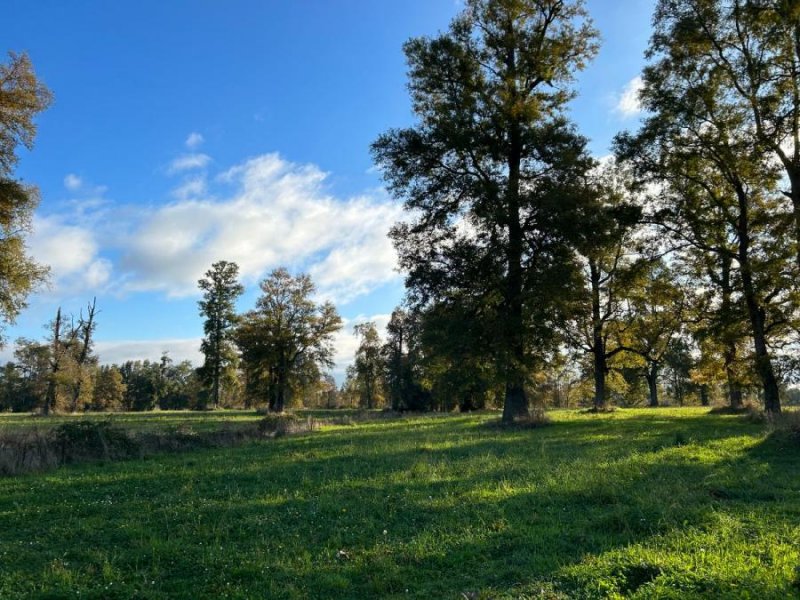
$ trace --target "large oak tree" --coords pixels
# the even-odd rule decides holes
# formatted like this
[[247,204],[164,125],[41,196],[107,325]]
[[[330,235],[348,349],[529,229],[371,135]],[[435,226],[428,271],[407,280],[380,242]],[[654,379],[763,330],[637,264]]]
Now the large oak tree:
[[468,305],[484,304],[497,338],[493,351],[505,386],[504,422],[529,413],[525,387],[531,364],[549,338],[536,332],[547,327],[552,316],[548,299],[559,297],[553,282],[562,279],[572,256],[563,243],[562,212],[570,203],[566,189],[589,167],[583,139],[576,135],[564,115],[574,75],[596,53],[595,34],[580,0],[468,0],[466,10],[453,21],[448,31],[433,38],[415,38],[405,44],[415,126],[386,132],[372,145],[376,161],[382,168],[391,193],[404,200],[413,220],[395,227],[393,235],[412,300],[418,305],[466,294]]

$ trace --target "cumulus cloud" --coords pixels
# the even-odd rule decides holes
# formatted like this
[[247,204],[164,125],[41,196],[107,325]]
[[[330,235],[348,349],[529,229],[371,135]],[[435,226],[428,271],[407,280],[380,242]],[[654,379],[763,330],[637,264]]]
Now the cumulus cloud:
[[190,154],[184,154],[172,160],[168,167],[168,173],[173,174],[186,171],[200,169],[207,167],[211,160],[210,156],[200,153],[194,153]]
[[637,76],[628,82],[619,97],[615,108],[616,112],[624,118],[629,118],[634,117],[641,113],[642,109],[640,101],[640,93],[643,87],[644,83],[641,76]]
[[162,291],[172,297],[196,294],[196,282],[213,262],[224,259],[238,262],[244,280],[252,281],[281,264],[296,270],[307,270],[318,285],[321,296],[340,302],[345,302],[395,278],[396,255],[386,235],[391,225],[401,218],[402,208],[381,198],[362,196],[341,200],[328,193],[323,185],[327,175],[314,165],[300,165],[286,161],[277,154],[268,154],[251,159],[224,172],[218,179],[229,192],[216,199],[203,199],[204,191],[198,183],[190,184],[192,189],[180,188],[179,200],[148,213],[125,240],[120,267],[128,278],[127,289],[131,291]]
[[[317,298],[343,305],[399,278],[396,254],[386,234],[392,225],[403,218],[403,209],[378,190],[343,198],[332,193],[327,184],[328,175],[314,165],[292,163],[273,153],[247,160],[215,176],[206,172],[187,172],[172,190],[173,201],[166,204],[147,203],[125,204],[87,194],[91,191],[105,191],[83,180],[79,199],[63,204],[61,212],[35,216],[29,243],[30,252],[38,262],[51,266],[51,287],[42,295],[42,300],[71,296],[82,297],[112,292],[116,295],[154,292],[175,298],[197,295],[197,281],[215,260],[237,261],[245,285],[252,285],[279,266],[310,274],[318,287]],[[355,341],[349,328],[337,341],[337,364],[350,361]]]
[[82,187],[83,183],[82,179],[78,176],[71,173],[66,175],[63,182],[65,187],[66,188],[71,191],[76,191]]
[[204,141],[204,137],[200,133],[196,132],[191,132],[188,136],[185,142],[185,146],[192,151],[202,145]]
[[49,266],[51,270],[51,282],[57,291],[76,289],[97,290],[109,281],[113,267],[110,261],[99,256],[99,246],[92,231],[84,227],[67,223],[56,217],[50,217],[35,217],[33,224],[33,232],[29,240],[31,254],[36,261]]

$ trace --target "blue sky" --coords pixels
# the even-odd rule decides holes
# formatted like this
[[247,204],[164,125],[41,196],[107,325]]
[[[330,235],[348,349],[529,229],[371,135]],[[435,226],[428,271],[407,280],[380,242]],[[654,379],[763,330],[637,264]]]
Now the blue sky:
[[[370,318],[382,325],[402,295],[402,276],[394,271],[395,255],[384,233],[400,215],[400,207],[387,196],[371,163],[368,145],[387,128],[411,124],[402,44],[409,37],[434,34],[446,27],[461,5],[455,0],[296,0],[81,2],[9,0],[0,27],[1,50],[28,51],[40,77],[54,92],[55,104],[38,119],[39,132],[33,153],[23,152],[17,175],[39,186],[42,198],[30,244],[33,255],[52,266],[51,287],[37,294],[6,336],[39,338],[57,306],[76,313],[96,294],[99,308],[98,349],[103,361],[158,357],[166,349],[175,358],[196,360],[201,329],[195,282],[215,259],[239,261],[247,291],[239,305],[244,310],[253,306],[259,280],[276,265],[311,272],[323,296],[335,301],[348,326],[337,341],[339,374],[353,352],[352,324]],[[649,34],[653,0],[589,0],[588,8],[603,39],[599,56],[581,76],[571,114],[597,156],[605,155],[615,132],[636,126],[635,88]],[[10,358],[11,344],[2,353]]]

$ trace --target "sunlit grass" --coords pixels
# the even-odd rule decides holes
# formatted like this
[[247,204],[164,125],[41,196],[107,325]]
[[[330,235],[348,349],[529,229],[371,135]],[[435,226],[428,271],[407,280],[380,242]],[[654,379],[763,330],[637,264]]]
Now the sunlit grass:
[[[733,416],[708,415],[701,409],[658,409],[587,415],[572,411],[554,411],[552,424],[544,428],[502,430],[493,425],[497,415],[422,417],[325,427],[320,432],[231,448],[161,456],[150,460],[78,466],[0,481],[0,597],[50,597],[233,598],[459,598],[467,597],[662,598],[784,598],[797,596],[800,575],[800,444],[785,436],[767,436],[764,427]],[[230,417],[256,420],[254,412]],[[213,422],[219,414],[200,415]]]

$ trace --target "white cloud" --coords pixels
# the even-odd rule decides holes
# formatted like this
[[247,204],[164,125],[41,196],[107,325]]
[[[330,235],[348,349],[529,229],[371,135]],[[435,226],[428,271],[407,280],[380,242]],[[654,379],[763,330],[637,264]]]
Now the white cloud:
[[33,232],[29,241],[32,256],[38,261],[50,266],[53,274],[57,276],[68,275],[85,268],[92,260],[99,249],[90,231],[80,227],[62,223],[55,217],[36,217],[33,224]]
[[78,176],[74,174],[70,173],[65,176],[63,183],[66,188],[71,191],[76,191],[82,187],[83,183],[82,179]]
[[205,176],[187,178],[183,183],[172,191],[172,195],[179,200],[186,200],[204,195],[207,190],[207,184]]
[[185,142],[186,147],[192,150],[197,148],[204,143],[204,137],[200,133],[196,132],[190,133]]
[[[85,297],[106,293],[160,292],[171,298],[197,295],[197,281],[215,260],[230,260],[239,263],[243,283],[251,286],[273,269],[282,265],[294,272],[309,272],[318,287],[317,298],[344,304],[398,278],[396,253],[386,235],[390,227],[404,216],[400,205],[389,200],[381,189],[347,198],[335,197],[326,186],[327,174],[315,166],[291,163],[272,153],[248,160],[215,177],[202,172],[188,173],[172,192],[175,202],[160,206],[150,203],[122,204],[100,197],[66,203],[63,212],[35,217],[29,245],[33,258],[51,267],[51,287],[41,298],[62,301],[66,296]],[[81,192],[95,188],[84,181]]]
[[275,153],[254,158],[223,173],[218,180],[233,186],[227,196],[217,200],[191,198],[184,185],[179,190],[183,199],[147,214],[123,242],[121,269],[128,276],[127,291],[162,291],[173,297],[196,294],[196,281],[214,261],[225,259],[237,262],[245,281],[254,281],[273,268],[283,265],[295,270],[308,270],[318,285],[322,297],[345,302],[395,278],[396,255],[386,235],[390,226],[402,217],[402,208],[389,201],[366,196],[340,200],[327,193],[323,186],[327,175],[315,166],[290,163]]
[[109,281],[113,267],[109,260],[99,257],[99,246],[93,234],[89,229],[79,226],[65,223],[57,217],[35,217],[33,224],[33,232],[29,240],[31,255],[38,262],[51,268],[51,282],[56,291],[62,291],[76,289],[96,291]]
[[640,100],[640,93],[643,88],[644,84],[643,80],[641,76],[636,76],[627,83],[619,98],[615,108],[616,112],[624,118],[631,118],[636,116],[642,112]]
[[211,161],[210,156],[200,153],[193,153],[179,156],[172,161],[168,168],[168,173],[172,174],[184,171],[206,168]]
[[189,360],[196,366],[200,366],[203,359],[199,349],[201,338],[191,338],[187,339],[137,340],[109,341],[98,341],[95,345],[95,349],[103,364],[122,363],[129,360],[143,360],[158,361],[164,351],[168,352],[171,359],[176,363],[185,360]]

